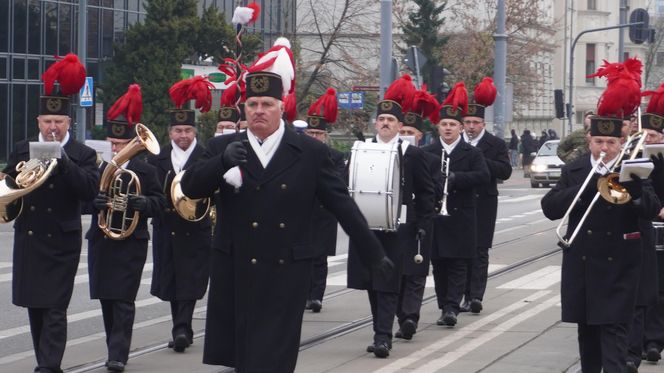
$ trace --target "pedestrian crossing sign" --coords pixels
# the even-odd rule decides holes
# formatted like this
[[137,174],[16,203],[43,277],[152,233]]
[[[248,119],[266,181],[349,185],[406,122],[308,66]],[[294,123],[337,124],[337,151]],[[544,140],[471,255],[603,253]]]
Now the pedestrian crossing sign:
[[93,106],[93,77],[86,77],[85,83],[83,87],[81,88],[80,93],[80,106],[85,107],[89,107]]

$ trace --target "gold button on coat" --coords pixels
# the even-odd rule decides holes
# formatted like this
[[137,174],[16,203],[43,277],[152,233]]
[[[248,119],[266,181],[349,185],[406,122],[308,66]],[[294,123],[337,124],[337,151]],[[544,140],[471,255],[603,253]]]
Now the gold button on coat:
[[30,236],[32,236],[34,234],[32,230],[28,230],[27,234]]
[[284,229],[286,225],[284,223],[280,223],[279,226],[279,227],[283,229],[283,227]]
[[257,262],[258,261],[254,258],[252,258],[251,261],[252,264],[256,264]]
[[258,223],[257,222],[253,222],[252,225],[253,228],[257,228],[258,227]]
[[281,187],[282,190],[286,190],[287,189],[287,185],[286,184],[282,184]]

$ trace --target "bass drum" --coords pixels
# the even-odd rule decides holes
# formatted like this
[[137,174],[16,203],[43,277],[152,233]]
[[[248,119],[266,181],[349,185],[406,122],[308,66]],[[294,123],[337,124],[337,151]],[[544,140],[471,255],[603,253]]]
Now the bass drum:
[[349,165],[349,192],[368,222],[370,229],[385,231],[396,231],[400,223],[401,207],[401,183],[400,150],[399,144],[381,144],[356,141],[352,147]]

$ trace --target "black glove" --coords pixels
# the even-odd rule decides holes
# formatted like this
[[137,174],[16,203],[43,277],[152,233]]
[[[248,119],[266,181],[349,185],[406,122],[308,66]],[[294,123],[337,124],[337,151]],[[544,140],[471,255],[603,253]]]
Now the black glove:
[[453,188],[455,177],[455,173],[450,171],[447,177],[448,178],[447,183],[448,191],[452,190]]
[[654,164],[654,168],[652,172],[654,174],[662,175],[663,172],[664,174],[664,156],[660,153],[656,154],[658,155],[651,155],[651,160]]
[[100,193],[93,199],[92,203],[95,209],[99,210],[103,210],[107,208],[108,206],[108,197],[104,194]]
[[391,261],[389,257],[385,256],[383,256],[379,262],[374,265],[374,269],[379,275],[383,277],[383,279],[388,279],[393,273],[395,267],[393,262]]
[[415,235],[416,240],[421,241],[425,238],[426,234],[427,233],[425,229],[419,227],[416,233],[416,237]]
[[133,195],[128,197],[128,208],[134,211],[143,212],[147,209],[147,198],[143,196],[133,196]]
[[57,166],[60,173],[66,173],[69,169],[69,168],[71,161],[64,149],[63,147],[61,150],[61,158],[56,161],[58,162]]
[[229,168],[231,168],[240,164],[243,164],[247,162],[247,150],[243,142],[231,142],[226,148],[223,155],[223,160],[225,165]]
[[631,180],[621,183],[627,190],[633,200],[639,199],[642,195],[643,182],[642,179],[633,173],[630,173]]

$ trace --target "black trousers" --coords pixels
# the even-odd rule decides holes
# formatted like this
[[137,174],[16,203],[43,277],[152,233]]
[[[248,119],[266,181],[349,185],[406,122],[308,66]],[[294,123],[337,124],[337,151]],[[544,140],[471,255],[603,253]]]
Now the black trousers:
[[626,372],[627,340],[627,324],[621,324],[591,325],[583,324],[578,324],[578,338],[581,361],[582,373],[600,373],[604,368],[604,372],[611,373]]
[[488,275],[489,255],[489,247],[477,247],[477,257],[470,260],[468,267],[467,282],[465,290],[465,299],[469,301],[476,298],[482,301],[486,288]]
[[173,323],[172,334],[174,340],[177,335],[184,334],[191,344],[193,340],[193,336],[192,321],[196,300],[179,300],[170,302]]
[[433,259],[432,261],[435,286],[435,290],[437,297],[438,307],[444,312],[450,312],[459,313],[460,304],[464,291],[466,282],[467,270],[469,259],[461,258],[446,258],[442,259]]
[[311,290],[308,299],[311,300],[321,300],[322,302],[326,286],[326,280],[328,273],[328,269],[327,256],[325,255],[314,259],[313,262],[312,277],[312,281]]
[[135,313],[135,305],[133,301],[113,300],[100,299],[105,330],[109,361],[118,361],[126,364],[128,359],[132,335]]
[[60,368],[66,344],[67,334],[67,326],[66,309],[46,308],[28,308],[28,313],[34,350],[38,366],[35,371],[43,373],[62,373]]
[[368,294],[373,318],[374,342],[386,342],[391,345],[392,335],[392,329],[397,308],[398,294],[394,293],[383,292],[372,290],[368,290]]
[[644,344],[647,349],[652,346],[656,348],[661,352],[664,347],[664,304],[657,304],[648,307],[645,315],[644,338]]
[[400,291],[398,299],[397,314],[398,322],[400,326],[406,319],[411,319],[417,324],[420,317],[420,313],[426,282],[426,276],[419,276],[403,275],[402,278]]
[[631,325],[629,325],[628,334],[628,352],[627,361],[631,361],[638,367],[641,362],[641,355],[643,351],[644,331],[645,314],[647,307],[643,306],[636,306]]

